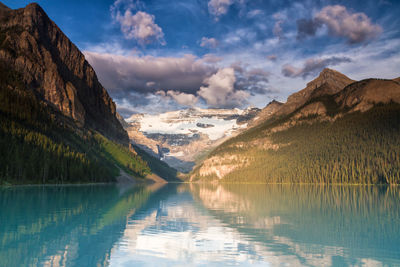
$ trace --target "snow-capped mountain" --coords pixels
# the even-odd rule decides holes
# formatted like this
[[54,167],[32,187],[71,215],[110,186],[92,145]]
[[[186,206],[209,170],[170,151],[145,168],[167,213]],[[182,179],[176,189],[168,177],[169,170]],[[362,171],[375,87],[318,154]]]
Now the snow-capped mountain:
[[130,118],[126,119],[127,125],[126,129],[132,142],[152,153],[162,159],[171,166],[183,172],[189,172],[194,165],[197,158],[203,153],[207,151],[227,138],[236,134],[247,127],[247,122],[255,117],[260,110],[256,108],[249,108],[244,110],[238,109],[208,109],[193,108],[184,110],[174,111],[154,115],[148,114],[134,114]]

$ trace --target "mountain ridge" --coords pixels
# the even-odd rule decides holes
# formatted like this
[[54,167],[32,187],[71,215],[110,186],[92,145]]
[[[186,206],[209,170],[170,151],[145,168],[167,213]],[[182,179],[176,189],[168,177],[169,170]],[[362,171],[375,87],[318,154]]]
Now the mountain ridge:
[[145,151],[156,157],[162,158],[166,163],[182,172],[186,173],[190,171],[199,157],[231,136],[235,135],[247,126],[247,123],[257,116],[259,109],[255,108],[249,108],[245,110],[235,109],[211,109],[191,108],[187,109],[167,112],[153,115],[149,114],[134,114],[129,118],[122,122],[129,135],[131,142],[138,146]]
[[0,25],[1,40],[0,60],[20,73],[24,82],[29,89],[34,91],[39,99],[48,103],[67,117],[72,118],[79,127],[87,127],[98,131],[115,141],[128,145],[128,137],[116,117],[116,106],[106,91],[99,82],[93,69],[79,50],[50,18],[37,3],[32,3],[23,8],[14,10],[6,8],[2,9]]
[[[262,182],[361,183],[400,183],[400,142],[396,141],[400,139],[400,84],[393,80],[381,79],[368,79],[360,81],[354,81],[334,72],[335,76],[340,78],[338,83],[330,83],[327,87],[325,82],[309,83],[306,89],[294,94],[275,112],[266,117],[263,121],[228,140],[213,150],[203,162],[196,166],[189,177],[191,181],[213,180],[237,182],[255,181]],[[339,91],[337,84],[343,86]],[[319,87],[313,87],[316,83]]]
[[118,121],[119,115],[116,111],[116,105],[98,80],[96,74],[81,52],[47,15],[39,5],[35,3],[14,11],[0,4],[0,152],[0,184],[24,184],[116,182],[122,180],[120,174],[127,174],[139,180],[150,179],[159,173],[166,173],[166,179],[176,180],[176,171],[141,151],[140,156],[129,142],[127,133]]
[[308,83],[305,88],[301,90],[290,95],[287,100],[277,112],[278,115],[286,115],[292,112],[307,102],[311,98],[323,95],[331,95],[336,93],[342,89],[355,81],[342,74],[334,70],[327,68],[325,68],[319,75],[318,77]]

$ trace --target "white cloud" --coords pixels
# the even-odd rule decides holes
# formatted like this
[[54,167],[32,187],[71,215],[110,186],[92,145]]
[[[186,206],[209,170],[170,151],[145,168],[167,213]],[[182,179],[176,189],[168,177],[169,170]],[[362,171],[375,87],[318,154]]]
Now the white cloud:
[[229,9],[229,8],[234,2],[234,0],[210,0],[208,3],[208,7],[210,14],[214,15],[216,18],[217,19],[221,16],[227,13]]
[[351,13],[347,11],[346,7],[338,5],[324,7],[316,16],[315,19],[319,22],[326,25],[328,28],[329,32],[333,35],[339,36],[347,38],[350,43],[359,43],[373,38],[377,36],[383,30],[380,26],[372,24],[369,18],[363,13]]
[[204,80],[205,86],[200,87],[198,94],[201,97],[206,101],[209,106],[214,107],[233,107],[242,105],[247,101],[245,100],[249,97],[249,93],[241,90],[236,90],[235,92],[234,85],[236,80],[234,68],[222,68],[216,73]]
[[202,47],[212,48],[216,48],[218,46],[219,42],[214,38],[212,38],[202,37],[200,45]]
[[155,16],[139,10],[144,8],[144,4],[138,0],[116,0],[110,8],[111,15],[114,21],[120,25],[121,30],[124,35],[125,39],[135,39],[139,44],[143,45],[155,42],[165,45],[164,34],[160,26],[155,23]]
[[132,14],[131,10],[126,10],[124,14],[118,13],[115,19],[121,24],[121,30],[124,34],[125,38],[130,39],[135,39],[141,44],[148,44],[156,41],[165,46],[164,34],[162,30],[155,22],[155,17],[145,12],[139,11],[135,14]]
[[360,12],[358,13],[353,13],[347,10],[345,6],[338,5],[326,6],[311,19],[302,19],[297,21],[298,31],[298,38],[303,38],[307,36],[314,36],[319,28],[323,26],[327,28],[329,34],[333,36],[343,37],[346,38],[349,43],[361,43],[369,41],[375,38],[382,32],[382,28],[378,25],[373,24],[370,19],[366,14]]
[[185,106],[194,106],[198,101],[198,97],[192,94],[188,94],[180,92],[170,90],[168,91],[167,91],[166,95],[172,98],[179,104]]

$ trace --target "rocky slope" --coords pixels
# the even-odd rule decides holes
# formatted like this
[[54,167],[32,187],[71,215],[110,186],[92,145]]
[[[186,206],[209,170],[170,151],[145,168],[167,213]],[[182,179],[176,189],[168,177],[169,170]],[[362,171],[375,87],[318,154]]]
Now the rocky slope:
[[171,178],[174,174],[174,170],[168,168],[151,159],[150,167],[140,154],[139,156],[129,144],[128,136],[118,120],[115,104],[99,82],[93,69],[79,50],[48,17],[39,5],[31,4],[24,8],[13,10],[1,4],[0,9],[0,152],[0,184],[55,183],[114,182],[122,171],[138,178],[144,178],[161,170],[168,170]]
[[306,88],[303,89],[289,96],[286,103],[276,112],[276,115],[285,115],[289,114],[305,104],[308,101],[312,98],[325,95],[332,95],[342,90],[346,86],[354,82],[355,81],[342,74],[336,71],[331,69],[325,68],[320,74],[317,78],[307,84]]
[[255,120],[247,130],[217,147],[192,173],[190,180],[218,179],[241,181],[257,177],[257,181],[270,182],[314,182],[320,178],[319,182],[384,183],[398,183],[400,160],[400,131],[399,127],[400,113],[400,85],[396,80],[369,79],[356,82],[333,70],[325,69],[317,78],[309,83],[306,88],[290,96],[287,102],[281,105],[275,103],[271,112],[271,104],[259,113],[264,115],[262,121]]
[[163,159],[166,163],[182,172],[189,172],[192,168],[199,157],[226,139],[235,135],[247,127],[247,124],[258,114],[260,110],[256,108],[250,108],[245,110],[233,109],[203,109],[194,108],[185,110],[175,111],[155,115],[143,114],[135,114],[122,123],[128,132],[131,141],[153,155]]
[[257,114],[257,116],[249,122],[249,127],[251,127],[259,124],[266,120],[272,115],[274,114],[282,107],[283,103],[279,102],[280,101],[273,100]]
[[10,9],[2,4],[0,8],[0,61],[20,74],[27,89],[32,90],[38,99],[53,107],[67,117],[72,118],[75,122],[76,126],[88,128],[98,131],[107,137],[124,145],[128,145],[128,136],[116,118],[116,106],[106,91],[99,82],[93,69],[79,50],[46,14],[38,4],[33,3],[23,8],[15,10]]

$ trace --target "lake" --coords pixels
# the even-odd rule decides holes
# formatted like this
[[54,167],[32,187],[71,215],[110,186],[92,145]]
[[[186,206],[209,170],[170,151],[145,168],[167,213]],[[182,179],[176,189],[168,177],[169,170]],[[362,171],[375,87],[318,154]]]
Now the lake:
[[398,187],[371,186],[256,185],[154,184],[149,186],[96,185],[76,186],[27,186],[0,188],[0,266],[208,266],[361,266],[400,266],[400,191]]

